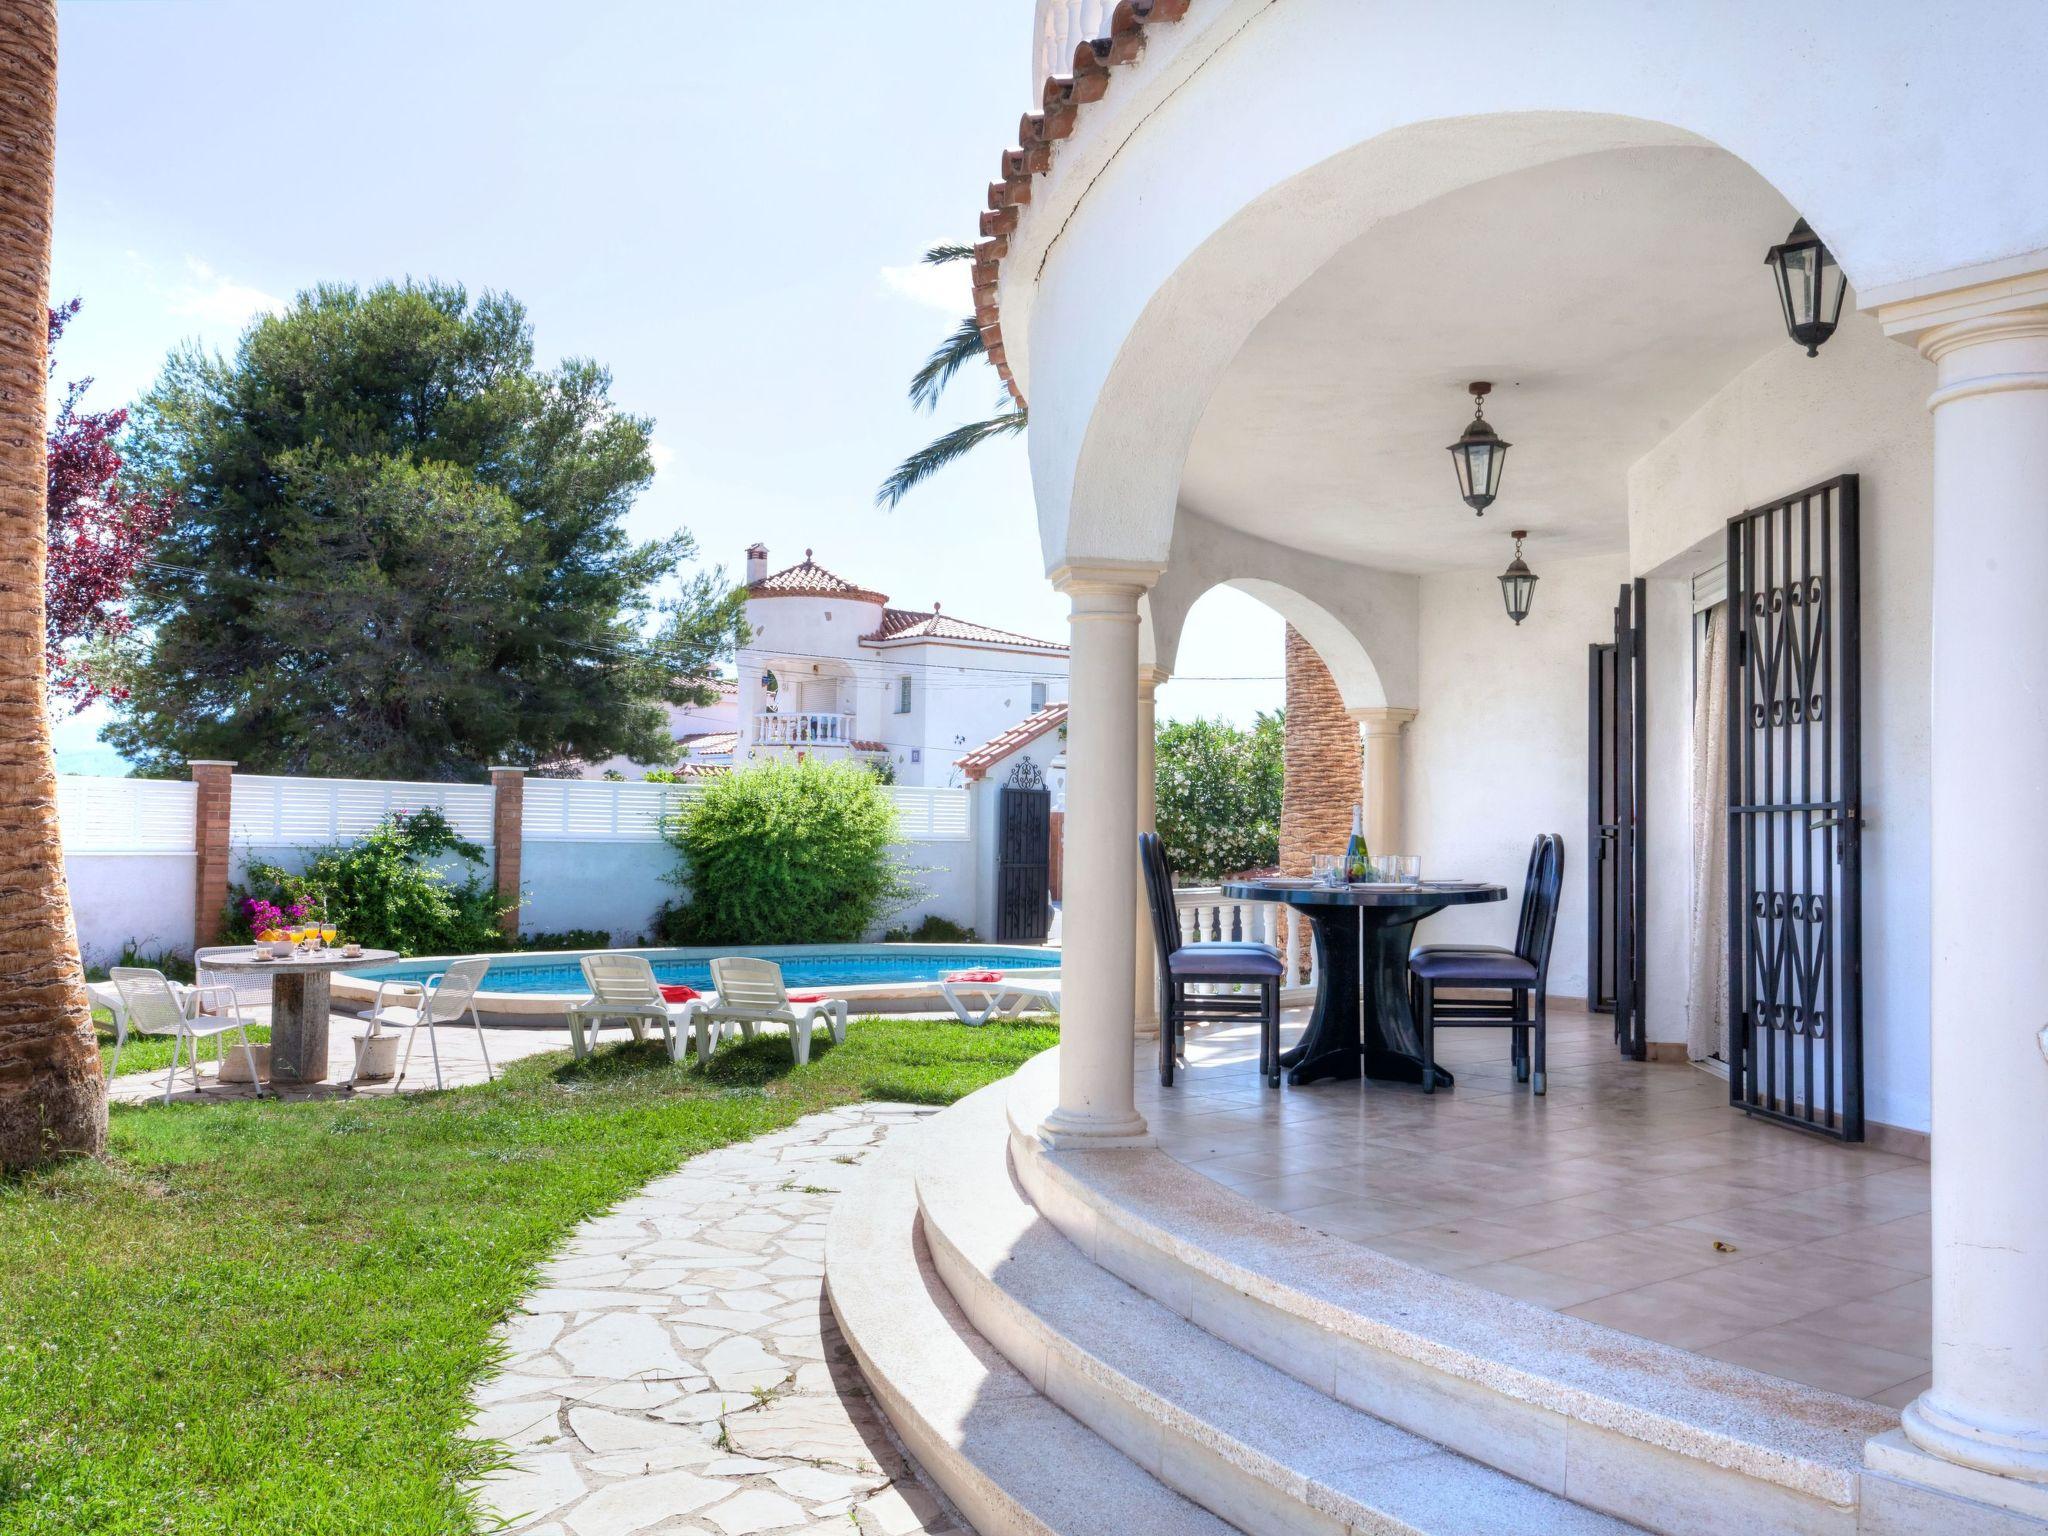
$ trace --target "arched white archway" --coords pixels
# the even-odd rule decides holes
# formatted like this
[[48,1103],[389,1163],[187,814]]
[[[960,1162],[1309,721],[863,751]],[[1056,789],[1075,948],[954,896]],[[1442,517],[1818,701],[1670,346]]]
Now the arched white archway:
[[[1163,558],[1171,535],[1180,464],[1217,379],[1261,318],[1341,248],[1380,222],[1480,182],[1599,151],[1708,145],[1738,157],[1813,221],[1863,290],[2048,245],[2048,160],[1998,127],[2031,117],[2021,80],[2048,61],[2038,28],[2010,44],[2033,63],[1940,44],[1940,24],[1912,8],[1823,3],[1792,18],[1758,0],[1731,0],[1707,27],[1667,9],[1595,4],[1567,23],[1523,6],[1377,9],[1334,0],[1238,1],[1198,8],[1180,26],[1148,32],[1147,57],[1119,75],[1110,98],[1085,112],[1011,240],[1000,287],[1006,352],[1032,405],[1031,453],[1046,560]],[[1803,48],[1827,70],[1797,90],[1758,89]],[[1903,185],[1897,167],[1926,159],[1926,145],[1942,145],[1942,165]]]

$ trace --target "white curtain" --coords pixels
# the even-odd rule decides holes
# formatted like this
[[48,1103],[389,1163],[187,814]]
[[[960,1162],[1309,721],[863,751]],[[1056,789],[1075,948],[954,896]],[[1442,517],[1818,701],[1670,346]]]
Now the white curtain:
[[1728,660],[1726,603],[1710,608],[1695,687],[1692,727],[1691,801],[1691,883],[1688,940],[1687,1048],[1690,1059],[1727,1058],[1726,801],[1726,697]]

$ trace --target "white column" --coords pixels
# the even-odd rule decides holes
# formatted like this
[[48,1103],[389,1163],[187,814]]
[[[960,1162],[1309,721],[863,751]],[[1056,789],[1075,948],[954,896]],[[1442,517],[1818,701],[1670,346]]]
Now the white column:
[[1138,599],[1159,575],[1155,566],[1105,562],[1065,566],[1054,573],[1054,583],[1071,601],[1065,845],[1062,927],[1062,1006],[1058,1104],[1042,1124],[1041,1133],[1054,1146],[1144,1143],[1147,1125],[1134,1107],[1133,1076],[1136,929],[1132,918],[1138,893]]
[[[2033,278],[1884,308],[1886,329],[1912,337],[1938,369],[1934,395],[1931,843],[1933,1336],[1931,1387],[1904,1410],[1902,1428],[1915,1447],[1980,1474],[1971,1496],[2041,1508],[2048,1474],[2048,1043],[2048,880],[2048,690],[2041,671],[2048,654],[2048,273]],[[2004,1497],[1997,1478],[2026,1480]]]
[[1363,734],[1364,783],[1362,787],[1368,847],[1375,855],[1417,852],[1405,845],[1402,731],[1418,712],[1412,709],[1389,707],[1359,707],[1346,710]]
[[[1155,664],[1141,664],[1137,671],[1137,831],[1156,832],[1156,689],[1171,674]],[[1149,907],[1141,882],[1137,895],[1134,1019],[1138,1037],[1156,1037],[1160,1025],[1156,954]]]

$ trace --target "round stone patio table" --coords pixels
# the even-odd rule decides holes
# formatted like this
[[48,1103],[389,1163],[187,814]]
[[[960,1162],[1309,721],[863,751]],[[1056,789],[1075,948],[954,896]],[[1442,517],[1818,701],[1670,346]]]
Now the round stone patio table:
[[270,977],[272,1010],[270,1076],[273,1083],[313,1083],[327,1080],[331,974],[399,958],[395,951],[365,949],[358,955],[346,956],[337,948],[297,954],[285,959],[266,959],[259,948],[253,947],[209,953],[201,966],[206,971],[233,974],[266,974]]
[[[1222,895],[1233,900],[1284,904],[1302,911],[1311,924],[1317,949],[1319,987],[1309,1023],[1300,1042],[1280,1057],[1292,1084],[1361,1077],[1418,1084],[1422,1081],[1420,1038],[1410,1009],[1408,960],[1416,924],[1448,906],[1506,900],[1506,887],[1483,882],[1442,881],[1407,885],[1362,884],[1328,887],[1293,881],[1247,880],[1223,884]],[[1439,1064],[1435,1069],[1438,1086],[1450,1087],[1454,1076]]]

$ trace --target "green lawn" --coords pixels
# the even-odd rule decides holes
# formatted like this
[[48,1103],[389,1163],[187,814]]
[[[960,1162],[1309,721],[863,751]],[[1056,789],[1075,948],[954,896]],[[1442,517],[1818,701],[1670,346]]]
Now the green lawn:
[[781,1036],[726,1047],[706,1070],[669,1064],[658,1048],[622,1044],[576,1066],[559,1053],[514,1063],[496,1083],[439,1094],[320,1102],[237,1101],[114,1109],[108,1156],[0,1183],[0,1532],[18,1533],[459,1533],[475,1524],[457,1484],[487,1466],[489,1454],[463,1438],[467,1388],[494,1364],[489,1335],[572,1227],[695,1153],[776,1129],[811,1111],[868,1098],[947,1103],[1009,1072],[1057,1039],[1053,1027],[859,1020],[839,1049],[819,1039],[811,1065],[795,1070]]

